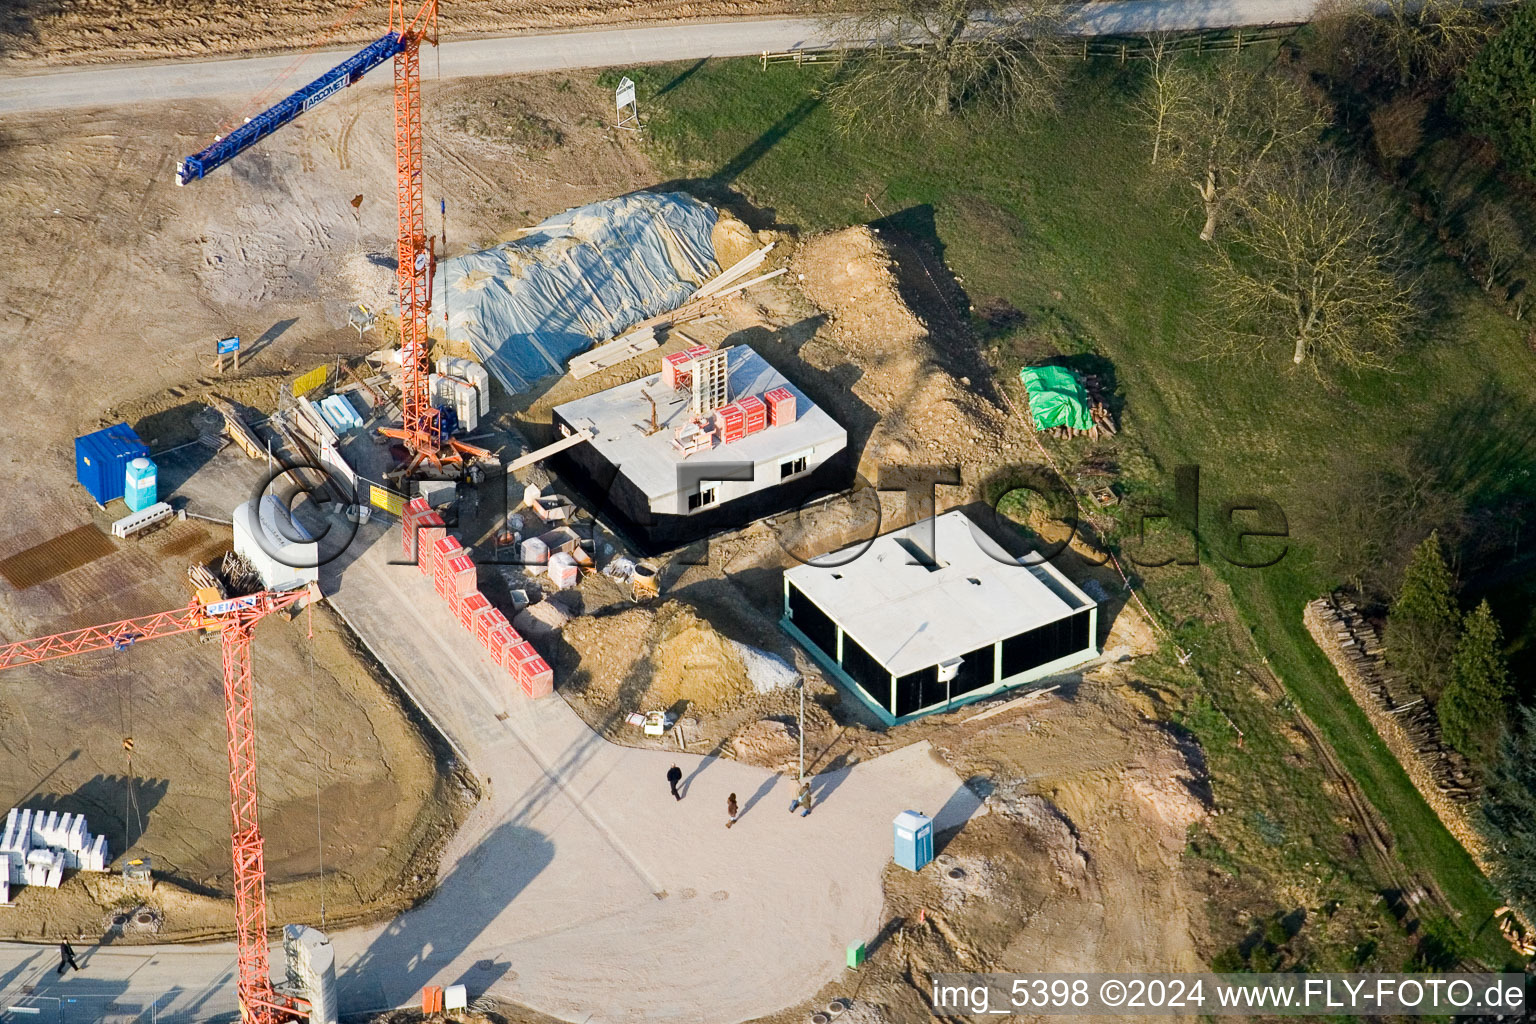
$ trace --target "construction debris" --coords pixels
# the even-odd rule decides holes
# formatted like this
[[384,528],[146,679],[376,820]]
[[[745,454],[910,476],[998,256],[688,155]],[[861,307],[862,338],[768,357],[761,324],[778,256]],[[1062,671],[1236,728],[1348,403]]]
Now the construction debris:
[[261,578],[253,565],[244,556],[231,549],[223,557],[220,568],[220,574],[227,585],[227,594],[232,595],[244,595],[258,592],[263,589]]

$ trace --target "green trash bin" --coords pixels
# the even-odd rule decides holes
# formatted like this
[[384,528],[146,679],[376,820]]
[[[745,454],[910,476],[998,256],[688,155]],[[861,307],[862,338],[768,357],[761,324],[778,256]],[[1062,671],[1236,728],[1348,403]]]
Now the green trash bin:
[[864,942],[856,942],[848,945],[846,949],[846,966],[850,969],[858,969],[866,960],[866,947]]

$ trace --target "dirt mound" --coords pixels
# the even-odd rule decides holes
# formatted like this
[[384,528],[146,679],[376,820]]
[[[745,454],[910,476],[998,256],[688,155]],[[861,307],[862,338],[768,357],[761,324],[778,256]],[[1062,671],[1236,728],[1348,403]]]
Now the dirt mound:
[[1009,435],[1021,428],[1004,416],[1005,411],[976,391],[967,376],[955,377],[938,363],[928,324],[908,307],[902,296],[891,249],[869,227],[859,226],[810,239],[796,253],[792,266],[804,295],[829,315],[827,355],[827,371],[851,358],[862,371],[852,393],[881,418],[865,447],[863,469],[870,471],[875,466],[935,462],[974,467],[998,464]]
[[1174,774],[1168,774],[1140,766],[1133,766],[1126,769],[1122,777],[1125,786],[1164,827],[1157,832],[1171,853],[1183,849],[1188,828],[1206,816],[1208,809],[1190,788],[1191,780],[1187,772],[1179,771]]
[[838,326],[856,341],[877,346],[883,338],[893,346],[923,341],[928,335],[927,325],[904,304],[899,293],[891,253],[868,226],[857,226],[811,239],[800,248],[794,259],[795,271],[805,276],[800,283],[804,294],[836,320]]
[[795,720],[768,718],[753,723],[738,731],[730,740],[730,746],[737,759],[756,765],[783,768],[793,763],[797,757],[799,732]]
[[1001,790],[990,799],[995,809],[1016,821],[1030,836],[1033,845],[1047,853],[1060,883],[1077,890],[1087,880],[1087,859],[1073,825],[1063,812],[1048,800],[1036,794],[1026,793],[1006,793]]
[[722,271],[728,268],[764,244],[745,223],[727,211],[719,210],[717,220],[712,232],[711,240],[716,256],[716,260]]
[[755,691],[741,659],[734,646],[708,623],[686,608],[676,606],[672,614],[663,613],[658,619],[656,640],[651,656],[655,671],[650,694],[666,707],[685,700],[702,710],[714,709]]
[[588,700],[618,699],[625,711],[673,707],[681,701],[700,711],[715,711],[756,693],[736,646],[685,605],[670,603],[657,606],[631,608],[614,615],[573,620],[565,628],[565,637],[572,650],[581,652],[575,670],[587,673],[582,685]]

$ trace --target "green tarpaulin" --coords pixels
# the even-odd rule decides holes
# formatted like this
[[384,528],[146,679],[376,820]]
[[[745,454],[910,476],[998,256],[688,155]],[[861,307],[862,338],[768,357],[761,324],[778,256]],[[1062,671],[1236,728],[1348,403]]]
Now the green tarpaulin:
[[1041,431],[1060,426],[1086,431],[1093,425],[1086,392],[1082,384],[1071,371],[1059,366],[1024,367],[1019,374],[1027,390],[1031,415],[1036,429]]

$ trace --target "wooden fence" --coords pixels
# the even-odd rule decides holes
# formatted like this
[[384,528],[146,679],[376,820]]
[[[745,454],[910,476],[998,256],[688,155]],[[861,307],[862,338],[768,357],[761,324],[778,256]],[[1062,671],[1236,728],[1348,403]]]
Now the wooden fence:
[[[1240,51],[1246,46],[1288,39],[1301,26],[1290,24],[1275,24],[1173,34],[1166,43],[1169,52],[1188,53]],[[1132,59],[1143,59],[1151,56],[1154,46],[1146,36],[1101,36],[1084,38],[1069,49],[1076,58],[1085,61],[1093,57],[1114,57],[1125,63]],[[765,51],[760,54],[760,65],[765,70],[771,64],[834,66],[843,61],[846,51],[834,49],[808,49],[775,52]],[[903,59],[913,55],[924,44],[914,44],[910,49],[885,51],[885,59]]]

